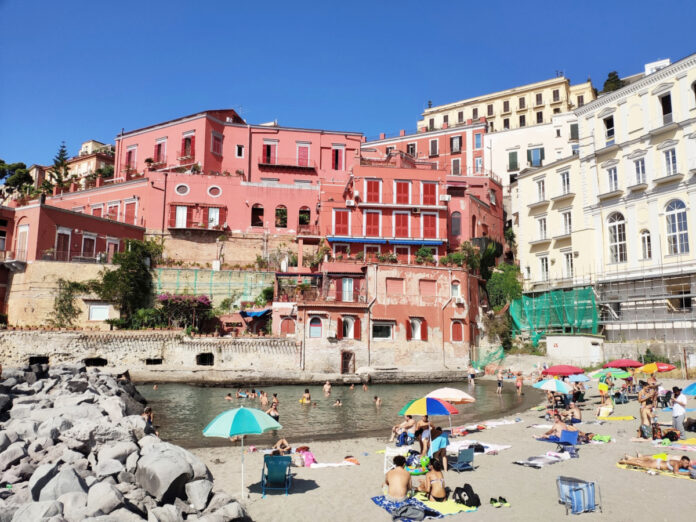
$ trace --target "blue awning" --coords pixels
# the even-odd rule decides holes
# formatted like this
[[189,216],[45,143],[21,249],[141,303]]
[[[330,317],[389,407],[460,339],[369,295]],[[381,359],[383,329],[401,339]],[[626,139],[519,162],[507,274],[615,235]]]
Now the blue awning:
[[397,239],[393,240],[389,240],[389,243],[395,245],[414,245],[435,246],[443,245],[444,241],[443,240],[423,239],[416,239],[412,240],[402,239]]
[[255,311],[240,311],[240,315],[243,317],[247,317],[254,318],[263,316],[271,313],[271,309],[265,309],[267,310]]
[[329,241],[347,243],[377,244],[385,244],[388,242],[384,239],[374,238],[361,238],[345,237],[331,236],[327,236],[327,240]]

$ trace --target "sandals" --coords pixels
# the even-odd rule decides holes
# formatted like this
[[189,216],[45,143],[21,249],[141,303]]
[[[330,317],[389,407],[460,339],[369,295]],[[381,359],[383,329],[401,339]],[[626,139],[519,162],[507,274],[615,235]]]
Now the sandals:
[[500,504],[501,505],[505,507],[510,507],[510,505],[508,501],[503,497],[499,497],[498,500]]
[[492,497],[490,500],[490,504],[495,507],[498,508],[502,507],[501,506],[501,503],[496,499]]

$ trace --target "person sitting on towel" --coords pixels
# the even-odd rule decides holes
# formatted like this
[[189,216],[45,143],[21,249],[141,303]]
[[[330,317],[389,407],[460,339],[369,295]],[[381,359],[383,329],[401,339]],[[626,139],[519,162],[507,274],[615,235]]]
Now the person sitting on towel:
[[279,453],[279,455],[284,455],[287,453],[291,453],[292,451],[291,445],[288,443],[286,439],[282,438],[283,439],[278,440],[273,447],[273,450],[277,450]]
[[447,492],[445,489],[445,480],[442,471],[443,467],[439,460],[433,458],[428,465],[428,471],[419,485],[417,489],[428,494],[428,501],[444,502],[447,498]]
[[384,484],[387,488],[385,496],[386,499],[393,502],[405,501],[411,489],[411,474],[405,469],[406,459],[403,455],[398,455],[393,458],[393,463],[395,467],[386,473]]
[[568,425],[562,420],[560,415],[556,414],[554,417],[554,423],[551,429],[549,430],[541,436],[534,436],[534,438],[545,438],[549,437],[554,436],[560,439],[563,431],[578,431],[579,437],[585,434],[581,432],[574,426]]
[[[675,474],[684,475],[690,475],[691,463],[689,456],[671,456],[665,455],[645,456],[638,454],[637,458],[626,455],[619,462],[619,464],[639,467],[647,469],[652,469],[664,471],[670,471]],[[661,457],[667,457],[666,459]]]

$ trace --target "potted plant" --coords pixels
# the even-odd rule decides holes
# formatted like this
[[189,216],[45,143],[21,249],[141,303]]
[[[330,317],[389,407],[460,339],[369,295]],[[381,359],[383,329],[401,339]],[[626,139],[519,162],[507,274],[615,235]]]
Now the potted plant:
[[154,163],[154,162],[153,158],[149,157],[144,160],[144,161],[146,164],[148,169],[151,170]]

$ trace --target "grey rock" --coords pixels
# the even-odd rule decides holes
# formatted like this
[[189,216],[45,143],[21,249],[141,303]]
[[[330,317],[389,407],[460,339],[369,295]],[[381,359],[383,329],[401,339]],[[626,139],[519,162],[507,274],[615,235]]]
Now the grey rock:
[[194,474],[193,479],[210,479],[211,477],[210,472],[203,462],[190,452],[180,447],[164,442],[159,442],[147,445],[143,447],[141,445],[141,456],[147,455],[153,452],[157,452],[168,451],[180,454],[192,467]]
[[80,521],[87,517],[87,502],[88,494],[81,492],[72,492],[61,495],[57,500],[63,504],[63,514],[66,519],[70,521],[74,520],[76,521]]
[[199,510],[197,510],[188,503],[182,499],[176,498],[174,501],[173,505],[180,509],[182,513],[188,515],[193,514],[197,514]]
[[140,457],[138,453],[134,452],[128,456],[126,460],[125,467],[126,471],[130,473],[135,473],[137,466],[138,461]]
[[194,474],[191,466],[180,452],[166,449],[159,451],[154,451],[140,458],[136,472],[136,480],[138,485],[159,501],[165,503],[170,502],[177,497],[182,497],[185,484],[193,478]]
[[237,502],[233,501],[220,508],[213,513],[218,514],[222,514],[225,520],[234,520],[245,517],[245,512],[241,505]]
[[213,483],[208,480],[202,479],[190,482],[186,484],[185,489],[186,495],[189,502],[197,510],[201,511],[205,509],[213,487]]
[[116,478],[119,483],[123,483],[134,484],[136,483],[135,475],[132,473],[126,471],[123,471],[119,472]]
[[120,482],[115,485],[114,487],[125,496],[127,494],[136,489],[136,486],[132,483],[131,483],[124,481],[125,482]]
[[66,389],[72,393],[82,393],[87,390],[89,385],[87,381],[83,380],[74,379],[66,382]]
[[112,512],[108,515],[103,515],[95,517],[86,518],[84,522],[141,522],[145,519],[125,508],[121,508]]
[[35,383],[39,377],[35,372],[30,371],[28,372],[24,372],[24,379],[27,384],[31,385]]
[[99,461],[99,462],[94,470],[97,477],[102,478],[108,476],[116,475],[125,470],[124,465],[117,460],[113,459],[104,459]]
[[[6,429],[14,431],[22,440],[32,439],[37,436],[37,429],[38,423],[32,420],[23,418],[14,418],[5,425]],[[28,408],[32,408],[29,405]]]
[[107,422],[102,422],[94,420],[81,419],[77,421],[71,429],[61,433],[59,439],[67,444],[69,448],[87,454],[91,449],[100,448],[105,444],[111,444],[121,441],[133,441],[133,436],[130,431],[122,426],[114,425]]
[[112,421],[117,421],[124,417],[126,410],[126,406],[124,402],[121,398],[117,397],[109,397],[102,400],[98,403],[107,414]]
[[32,390],[34,390],[35,393],[38,393],[42,391],[44,387],[44,382],[39,380],[30,386]]
[[31,388],[31,385],[25,382],[22,383],[17,385],[12,388],[13,393],[16,394],[28,395],[32,395],[36,392]]
[[128,456],[134,453],[138,454],[139,448],[135,442],[120,442],[112,445],[106,445],[101,448],[98,454],[98,460],[101,461],[104,459],[114,459],[124,464],[126,464]]
[[0,431],[0,453],[4,451],[12,442],[5,431]]
[[183,521],[182,511],[175,506],[170,504],[149,510],[148,515],[148,522],[178,522]]
[[5,394],[0,394],[0,413],[7,411],[12,407],[12,399],[9,395]]
[[161,443],[161,439],[155,435],[146,435],[138,440],[138,444],[141,449],[141,454],[145,454],[147,452],[147,448],[155,444]]
[[37,430],[37,436],[49,438],[52,440],[57,440],[61,432],[69,430],[74,424],[68,419],[62,416],[52,416],[41,423]]
[[222,492],[216,492],[213,496],[208,505],[205,511],[206,513],[210,513],[215,511],[220,508],[234,501],[232,497],[226,493]]
[[92,486],[89,490],[87,502],[87,510],[92,515],[106,515],[119,508],[124,506],[124,497],[113,485],[105,482],[98,482]]
[[36,522],[57,515],[62,515],[62,504],[55,500],[51,501],[33,502],[22,506],[15,512],[11,522]]
[[118,424],[127,428],[131,431],[136,440],[139,440],[145,436],[146,424],[145,419],[139,415],[131,415],[123,417],[118,423]]
[[19,464],[10,469],[11,471],[16,474],[19,479],[12,482],[23,482],[27,480],[31,477],[37,468],[38,465],[32,462],[31,459],[26,458],[21,460]]
[[0,455],[0,471],[4,471],[18,462],[27,455],[25,448],[26,444],[20,440],[9,445]]
[[88,488],[90,487],[97,482],[98,482],[98,480],[96,476],[87,476],[89,477],[85,478],[85,483]]
[[84,481],[73,469],[68,467],[61,470],[40,490],[39,501],[51,500],[55,500],[63,494],[71,492],[86,492],[87,488]]

